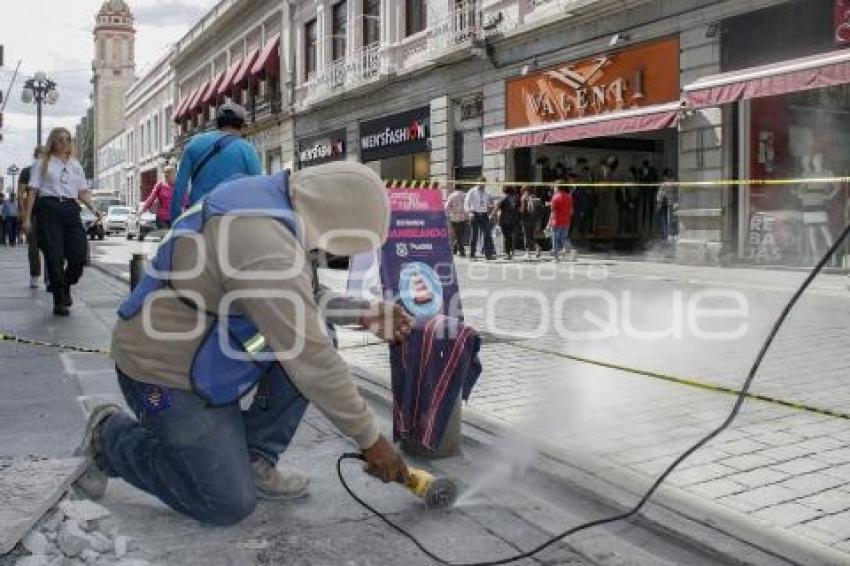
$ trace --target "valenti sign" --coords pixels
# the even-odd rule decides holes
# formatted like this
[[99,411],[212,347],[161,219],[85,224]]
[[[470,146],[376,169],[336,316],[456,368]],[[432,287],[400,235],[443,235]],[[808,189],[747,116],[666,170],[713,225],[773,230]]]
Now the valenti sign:
[[324,136],[307,141],[303,141],[299,142],[298,158],[299,158],[299,166],[302,168],[327,162],[345,159],[346,154],[345,145],[346,130],[341,129]]
[[679,42],[677,37],[640,45],[626,50],[604,54],[584,60],[565,64],[508,81],[506,87],[508,128],[518,128],[568,120],[675,101],[680,97],[679,72]]
[[424,107],[367,122],[360,123],[360,155],[362,161],[370,161],[428,151],[428,144],[430,113],[430,107]]

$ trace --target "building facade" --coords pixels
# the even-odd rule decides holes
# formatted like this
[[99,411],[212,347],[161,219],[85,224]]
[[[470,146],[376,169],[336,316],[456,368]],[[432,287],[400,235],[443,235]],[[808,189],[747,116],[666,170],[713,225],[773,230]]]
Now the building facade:
[[129,202],[129,188],[126,182],[124,173],[127,156],[126,138],[124,132],[119,132],[100,147],[97,156],[99,167],[95,181],[95,188],[94,193],[96,197],[115,197],[125,204]]
[[145,200],[157,182],[163,175],[163,170],[166,165],[175,161],[174,146],[175,127],[172,121],[175,83],[172,65],[173,50],[169,50],[166,54],[150,66],[126,93],[124,142],[127,152],[124,175],[124,182],[127,188],[127,204],[134,206]]
[[[95,155],[99,155],[100,149],[106,142],[125,129],[124,122],[125,93],[135,80],[135,32],[133,17],[127,4],[122,0],[106,0],[97,15],[94,31],[93,90],[93,144]],[[98,178],[101,170],[100,163],[95,163]]]
[[174,121],[178,126],[177,141],[180,147],[193,134],[214,128],[216,108],[225,101],[232,100],[244,106],[249,113],[244,136],[257,147],[265,173],[273,173],[293,166],[294,157],[291,117],[285,89],[289,75],[290,9],[287,3],[276,0],[222,0],[195,25],[176,45],[172,64],[175,76]]

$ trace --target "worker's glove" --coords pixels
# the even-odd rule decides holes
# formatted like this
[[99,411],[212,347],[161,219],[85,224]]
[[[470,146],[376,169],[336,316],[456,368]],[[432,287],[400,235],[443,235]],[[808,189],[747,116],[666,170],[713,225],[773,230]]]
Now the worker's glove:
[[370,447],[362,451],[363,456],[367,463],[366,472],[386,482],[398,481],[404,483],[408,481],[409,473],[405,463],[392,444],[383,436],[379,436],[377,442]]
[[413,319],[402,306],[389,302],[379,302],[373,310],[374,311],[362,317],[361,324],[380,338],[388,342],[395,343],[402,342],[411,332],[413,325]]

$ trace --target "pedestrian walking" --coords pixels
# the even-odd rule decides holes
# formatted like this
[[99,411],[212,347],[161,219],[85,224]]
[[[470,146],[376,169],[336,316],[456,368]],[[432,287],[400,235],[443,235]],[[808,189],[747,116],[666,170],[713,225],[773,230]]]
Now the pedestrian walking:
[[[552,198],[551,205],[550,225],[552,234],[552,254],[555,262],[560,262],[560,251],[570,252],[571,258],[573,254],[571,247],[569,238],[570,226],[573,210],[573,204],[572,197],[567,186],[560,180],[557,192]],[[575,175],[568,175],[568,182],[575,182]]]
[[445,204],[445,209],[448,220],[451,226],[451,232],[453,253],[462,257],[466,255],[465,250],[468,220],[467,214],[465,210],[465,205],[466,193],[456,185],[454,190],[448,197]]
[[183,153],[178,170],[169,211],[169,220],[174,221],[180,216],[187,193],[189,205],[191,207],[223,181],[237,175],[262,175],[260,159],[254,146],[242,139],[242,131],[246,118],[246,110],[232,101],[219,106],[216,120],[217,130],[196,135],[188,143]]
[[[164,178],[155,185],[145,202],[141,205],[139,213],[141,214],[147,211],[156,203],[156,227],[161,230],[171,228],[171,205],[173,196],[175,179],[175,166],[169,165],[164,168]],[[182,206],[187,204],[188,200],[185,196]]]
[[493,210],[492,198],[486,190],[486,178],[480,177],[477,184],[467,194],[465,201],[465,209],[471,221],[471,244],[470,257],[475,259],[479,238],[483,239],[483,252],[487,260],[495,258],[495,249],[491,229],[490,216]]
[[82,275],[87,253],[87,240],[80,216],[79,201],[89,208],[98,219],[102,214],[95,208],[82,166],[73,156],[72,136],[66,128],[55,128],[50,132],[44,154],[32,167],[29,184],[36,193],[36,199],[29,199],[23,218],[24,232],[30,232],[33,207],[37,209],[38,238],[44,252],[49,282],[48,290],[53,294],[54,314],[58,316],[68,316],[72,304],[71,287],[77,283]]
[[499,202],[497,207],[498,211],[498,218],[499,226],[503,235],[504,243],[504,251],[507,259],[512,259],[514,251],[518,244],[520,228],[520,202],[517,193],[513,187],[508,186],[503,189],[503,197]]
[[538,241],[538,237],[540,230],[540,220],[543,209],[543,202],[535,195],[532,187],[526,186],[522,190],[522,196],[520,200],[520,221],[523,235],[525,254],[523,259],[530,259],[530,255],[532,250],[536,251],[536,256],[539,258],[541,254],[541,248]]
[[19,207],[15,193],[10,193],[9,197],[2,206],[2,215],[4,219],[5,229],[5,234],[9,246],[14,246],[17,244],[19,227]]
[[[37,233],[38,232],[36,219],[37,213],[34,208],[33,202],[33,213],[31,217],[29,230],[23,230],[27,245],[30,279],[30,288],[36,289],[42,273],[41,255]],[[36,192],[31,188],[30,184],[32,165],[22,168],[18,181],[19,204],[22,218],[24,213],[30,205],[30,200],[35,200]],[[32,156],[35,164],[42,156],[43,148],[37,146]]]

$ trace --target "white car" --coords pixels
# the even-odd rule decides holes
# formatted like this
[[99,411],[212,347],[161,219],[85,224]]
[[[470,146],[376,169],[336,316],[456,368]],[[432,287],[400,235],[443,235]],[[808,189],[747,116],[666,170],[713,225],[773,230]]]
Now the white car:
[[127,225],[127,220],[131,211],[131,207],[119,206],[110,206],[107,212],[105,224],[105,229],[107,233],[122,233],[126,231]]
[[139,241],[144,240],[145,236],[156,230],[156,215],[148,211],[141,214],[134,210],[128,217],[126,225],[126,239],[130,240],[137,237]]

